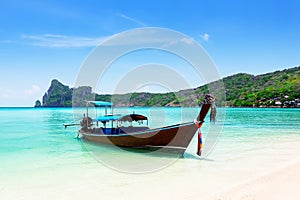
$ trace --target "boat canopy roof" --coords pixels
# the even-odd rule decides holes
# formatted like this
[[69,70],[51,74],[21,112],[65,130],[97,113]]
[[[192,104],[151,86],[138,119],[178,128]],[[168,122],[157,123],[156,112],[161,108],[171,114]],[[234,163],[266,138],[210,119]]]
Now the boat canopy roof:
[[121,117],[121,115],[103,115],[105,116],[100,116],[96,118],[96,121],[106,122],[111,121],[115,121],[120,119]]
[[130,122],[135,121],[145,120],[149,119],[145,116],[137,114],[130,114],[126,115],[108,115],[100,116],[95,119],[97,121],[105,122],[112,121],[121,121],[125,122],[126,121]]
[[137,114],[128,114],[130,115],[125,115],[120,118],[119,121],[128,121],[130,122],[135,121],[145,120],[149,119],[145,116]]
[[113,105],[114,104],[110,102],[100,101],[87,101],[87,104],[90,104],[95,106],[96,107],[112,107]]

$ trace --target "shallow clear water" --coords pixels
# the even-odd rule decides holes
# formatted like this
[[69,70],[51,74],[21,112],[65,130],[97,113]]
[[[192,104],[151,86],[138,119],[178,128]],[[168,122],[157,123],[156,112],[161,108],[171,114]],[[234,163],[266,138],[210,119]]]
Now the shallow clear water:
[[[94,163],[93,158],[95,155],[88,153],[93,147],[84,144],[76,138],[78,127],[69,127],[65,130],[62,124],[74,122],[74,113],[72,108],[0,108],[0,135],[1,141],[0,146],[1,176],[16,175],[22,173],[35,173],[40,170],[43,171],[69,166],[79,165],[83,163],[89,164]],[[215,126],[206,121],[202,129],[204,136],[204,140],[209,137],[214,137],[209,135],[214,129],[209,128],[216,126],[222,129],[221,136],[218,135],[218,142],[207,158],[213,160],[226,161],[238,156],[246,155],[250,152],[260,149],[273,149],[272,143],[279,140],[293,142],[299,142],[300,130],[300,109],[264,109],[242,108],[220,108],[219,113],[221,116]],[[143,114],[149,117],[149,123],[150,127],[158,127],[183,122],[192,121],[198,114],[200,108],[116,108],[114,113],[136,113]],[[158,167],[167,167],[169,163],[173,163],[174,158],[170,157],[159,158],[159,155],[151,156],[143,154],[136,154],[126,151],[119,152],[115,149],[108,147],[99,147],[101,152],[101,159],[114,158],[115,163],[109,163],[116,166],[120,161],[130,166],[135,159],[134,165],[150,159],[152,164],[152,160],[162,159],[158,162],[166,161],[165,166],[152,166],[153,168]],[[189,160],[198,159],[195,155],[196,147],[196,138],[194,138],[184,156]],[[83,115],[85,109],[76,109],[75,118]]]

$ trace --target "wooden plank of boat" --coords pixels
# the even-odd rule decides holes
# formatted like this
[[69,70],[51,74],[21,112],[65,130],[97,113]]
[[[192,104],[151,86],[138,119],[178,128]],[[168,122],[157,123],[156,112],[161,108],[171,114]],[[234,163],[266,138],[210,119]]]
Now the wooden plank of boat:
[[175,125],[154,129],[150,129],[146,131],[139,132],[126,134],[112,135],[98,134],[81,132],[79,131],[83,139],[96,142],[111,144],[121,147],[140,147],[152,145],[153,146],[171,146],[185,148],[187,147],[194,135],[197,129],[197,128],[193,122],[188,123]]

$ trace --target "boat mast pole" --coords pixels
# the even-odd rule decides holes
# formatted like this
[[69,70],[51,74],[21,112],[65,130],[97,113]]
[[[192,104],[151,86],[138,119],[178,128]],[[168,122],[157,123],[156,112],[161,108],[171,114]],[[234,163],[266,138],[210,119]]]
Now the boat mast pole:
[[86,126],[88,130],[88,101],[86,104]]
[[[111,105],[111,115],[113,115],[113,105]],[[110,130],[113,130],[113,119],[111,122],[111,127],[112,129]]]
[[88,117],[88,101],[86,104],[86,117]]

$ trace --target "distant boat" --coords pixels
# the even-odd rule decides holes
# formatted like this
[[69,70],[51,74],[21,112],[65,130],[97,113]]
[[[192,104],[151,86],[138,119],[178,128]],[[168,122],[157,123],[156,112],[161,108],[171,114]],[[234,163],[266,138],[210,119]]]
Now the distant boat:
[[[101,144],[111,144],[119,147],[134,148],[160,147],[175,149],[179,149],[184,152],[195,134],[198,128],[193,120],[190,122],[171,125],[153,129],[148,127],[148,117],[138,114],[119,115],[113,114],[113,105],[111,102],[95,101],[87,101],[87,108],[83,118],[80,123],[81,128],[78,132],[78,136],[83,140],[95,142]],[[99,116],[95,119],[90,118],[88,110],[90,106],[105,108],[105,115]],[[196,123],[203,123],[206,115],[211,106],[210,102],[202,105],[201,111],[196,119]],[[111,110],[111,114],[107,114],[107,110]],[[103,126],[98,126],[100,121]],[[124,126],[127,122],[128,126]],[[70,125],[65,125],[66,127]]]

